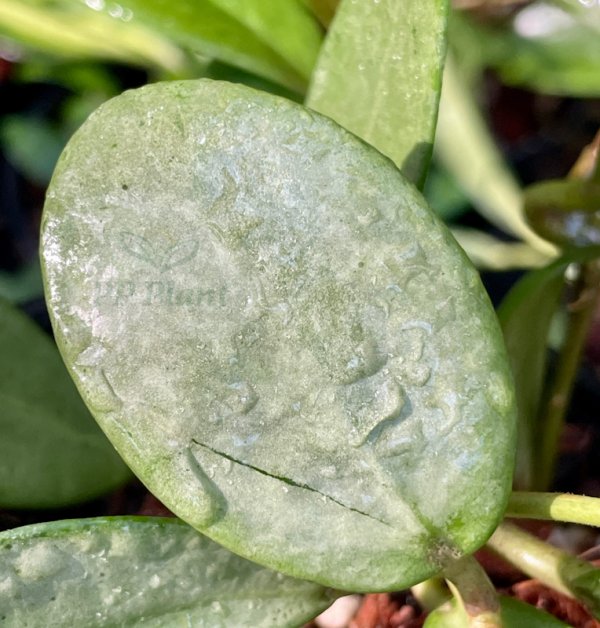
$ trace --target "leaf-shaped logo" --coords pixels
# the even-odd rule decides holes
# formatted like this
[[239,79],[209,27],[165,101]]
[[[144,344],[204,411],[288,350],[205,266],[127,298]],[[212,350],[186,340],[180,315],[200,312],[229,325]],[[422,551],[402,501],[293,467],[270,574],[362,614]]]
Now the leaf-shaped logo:
[[127,231],[123,231],[117,233],[117,239],[121,249],[138,259],[144,261],[161,272],[161,273],[181,265],[193,259],[197,254],[199,247],[199,243],[193,239],[186,240],[171,246],[162,252],[147,239],[143,237]]
[[195,257],[198,251],[199,245],[197,241],[191,239],[174,245],[166,250],[162,257],[160,268],[161,272],[168,270],[181,265],[189,261]]
[[153,245],[145,238],[130,232],[122,231],[117,234],[117,238],[121,248],[135,257],[148,263],[157,269],[161,266],[160,260],[161,256],[154,249]]

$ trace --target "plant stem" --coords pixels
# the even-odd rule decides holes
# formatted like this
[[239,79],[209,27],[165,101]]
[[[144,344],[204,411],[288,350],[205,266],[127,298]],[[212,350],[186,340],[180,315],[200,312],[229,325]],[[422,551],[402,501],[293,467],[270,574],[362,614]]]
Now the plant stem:
[[486,544],[491,550],[529,576],[558,591],[583,602],[597,618],[600,614],[600,570],[590,563],[569,554],[544,542],[512,524],[503,521]]
[[417,601],[423,610],[429,613],[433,611],[451,599],[452,597],[444,583],[443,579],[438,577],[433,577],[418,584],[411,587],[411,592],[413,596]]
[[540,421],[541,437],[540,459],[537,464],[539,471],[536,481],[537,488],[545,490],[550,486],[553,478],[559,440],[563,428],[565,416],[572,393],[575,379],[589,330],[600,296],[600,269],[596,260],[582,265],[579,280],[576,289],[577,297],[569,307],[570,312],[566,337],[560,355],[557,369],[545,413]]
[[468,618],[468,625],[474,628],[502,628],[500,613],[500,603],[494,587],[482,567],[473,556],[466,556],[451,563],[444,569],[443,574],[453,594],[464,610]]
[[513,492],[509,500],[508,506],[505,514],[509,517],[559,521],[600,527],[600,498],[596,498],[579,495],[555,493]]

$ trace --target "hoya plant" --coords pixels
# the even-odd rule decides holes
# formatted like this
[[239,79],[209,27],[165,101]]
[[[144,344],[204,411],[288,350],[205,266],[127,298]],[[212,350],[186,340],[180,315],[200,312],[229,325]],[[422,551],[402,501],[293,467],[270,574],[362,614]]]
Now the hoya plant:
[[[446,49],[447,6],[444,2],[342,1],[314,65],[321,35],[313,18],[295,2],[283,2],[280,16],[269,2],[211,2],[195,17],[174,6],[165,27],[177,42],[209,42],[224,60],[252,70],[298,95],[310,83],[304,102],[212,77],[158,82],[119,95],[100,106],[71,138],[58,161],[47,193],[41,229],[41,259],[46,298],[58,348],[79,395],[70,387],[49,341],[40,335],[25,355],[18,350],[28,325],[13,307],[3,303],[1,331],[17,364],[52,359],[35,377],[56,384],[55,396],[33,395],[26,406],[14,396],[9,370],[0,384],[0,395],[12,412],[11,433],[47,426],[46,412],[66,432],[71,454],[57,459],[42,487],[24,473],[0,497],[10,507],[55,506],[93,497],[121,483],[132,471],[178,518],[106,517],[35,524],[0,533],[0,624],[8,626],[300,626],[347,592],[412,590],[431,612],[427,626],[554,626],[560,621],[515,601],[500,599],[473,554],[485,544],[524,570],[599,613],[600,572],[590,563],[553,548],[502,519],[508,514],[598,525],[600,509],[594,499],[512,492],[514,465],[524,488],[546,489],[552,473],[562,408],[550,419],[537,487],[527,481],[538,461],[533,453],[543,365],[542,353],[567,266],[581,268],[585,290],[596,282],[597,145],[585,152],[568,182],[548,182],[529,191],[525,204],[538,236],[520,219],[518,231],[548,257],[557,251],[538,234],[564,248],[564,255],[516,287],[500,311],[502,328],[472,263],[421,194],[431,157]],[[555,391],[565,405],[581,346],[574,341],[561,364]],[[532,292],[552,301],[536,335],[528,335],[524,326]],[[132,3],[129,12],[140,14],[142,26],[160,24],[160,3]],[[62,495],[43,501],[62,475],[74,476]],[[82,413],[81,399],[118,455],[90,420],[84,425],[71,418]],[[311,9],[327,25],[333,6],[317,1]],[[277,19],[299,27],[297,40],[280,34]],[[37,455],[46,460],[57,445],[45,439]],[[539,377],[520,384],[520,368]],[[270,34],[270,48],[257,44]]]

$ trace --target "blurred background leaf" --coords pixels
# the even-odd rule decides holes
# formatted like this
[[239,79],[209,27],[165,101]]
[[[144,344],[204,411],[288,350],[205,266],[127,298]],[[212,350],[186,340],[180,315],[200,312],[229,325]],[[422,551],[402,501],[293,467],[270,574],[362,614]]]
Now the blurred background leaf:
[[14,115],[5,117],[0,123],[0,142],[3,143],[7,158],[26,176],[33,182],[42,186],[49,182],[57,160],[68,138],[63,136],[60,129],[55,127],[47,121],[38,118]]
[[97,0],[3,0],[0,10],[0,33],[24,45],[45,53],[74,59],[99,58],[135,64],[173,76],[189,77],[200,76],[207,63],[216,59],[259,75],[301,92],[306,86],[321,44],[322,34],[317,22],[301,5],[299,0],[278,0],[277,4],[255,0],[206,0],[200,3],[189,0],[121,0],[117,2]]
[[77,503],[97,497],[118,487],[131,477],[130,472],[91,416],[79,395],[51,339],[39,329],[25,315],[5,301],[0,300],[0,434],[0,508],[51,508]]
[[29,301],[43,295],[43,289],[41,269],[37,258],[22,267],[17,273],[11,273],[4,271],[0,271],[0,299],[4,299],[13,303],[19,303]]
[[546,490],[548,487],[540,487],[535,471],[539,464],[541,439],[544,426],[540,422],[547,366],[547,349],[552,322],[562,302],[561,298],[566,288],[565,273],[571,264],[580,264],[596,258],[600,253],[600,247],[571,251],[545,267],[526,274],[511,290],[502,302],[498,312],[515,380],[519,416],[517,458],[514,482],[516,490]]
[[132,20],[132,14],[123,12],[110,14],[92,10],[89,6],[79,0],[4,0],[0,5],[0,34],[10,37],[24,45],[51,55],[75,59],[96,58],[109,59],[149,66],[172,72],[180,71],[185,66],[185,57],[182,51],[162,35]]
[[321,29],[297,0],[280,0],[276,3],[259,0],[210,0],[214,5],[245,26],[261,40],[278,54],[307,81],[310,77],[317,58],[323,37]]
[[538,234],[564,248],[582,248],[600,245],[600,183],[575,179],[543,181],[526,188],[524,198],[527,221],[533,226]]
[[453,12],[449,28],[451,45],[456,55],[465,60],[466,64],[493,68],[507,84],[527,87],[545,93],[588,97],[600,95],[600,22],[598,5],[588,3],[588,7],[577,0],[553,2],[534,2],[513,13],[498,14],[492,19],[478,19],[467,12]]
[[453,175],[480,212],[491,222],[504,231],[522,239],[536,249],[550,257],[556,250],[532,231],[525,221],[522,211],[522,188],[511,171],[491,135],[466,82],[462,78],[456,65],[450,57],[446,63],[435,145],[436,157],[446,170]]

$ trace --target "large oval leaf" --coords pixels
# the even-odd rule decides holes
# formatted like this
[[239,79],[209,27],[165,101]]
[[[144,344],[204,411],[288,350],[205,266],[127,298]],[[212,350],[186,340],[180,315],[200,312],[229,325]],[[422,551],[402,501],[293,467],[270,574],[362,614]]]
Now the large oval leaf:
[[0,508],[46,508],[63,506],[93,498],[116,487],[130,477],[129,471],[92,418],[80,398],[52,341],[23,314],[0,298]]
[[4,628],[76,626],[82,628],[97,626],[142,626],[146,627],[187,626],[218,628],[249,626],[256,628],[279,628],[297,626],[313,617],[329,605],[335,596],[319,585],[286,577],[238,557],[212,542],[178,520],[165,518],[124,517],[115,518],[63,521],[29,526],[0,533],[0,623]]
[[121,96],[104,105],[75,135],[59,162],[48,196],[43,225],[43,255],[48,297],[60,345],[85,400],[132,468],[176,514],[234,551],[279,570],[341,588],[357,590],[400,588],[436,573],[447,559],[480,546],[500,519],[510,485],[514,431],[513,392],[497,321],[475,272],[449,234],[391,162],[328,119],[285,100],[226,83],[201,81],[153,85]]

